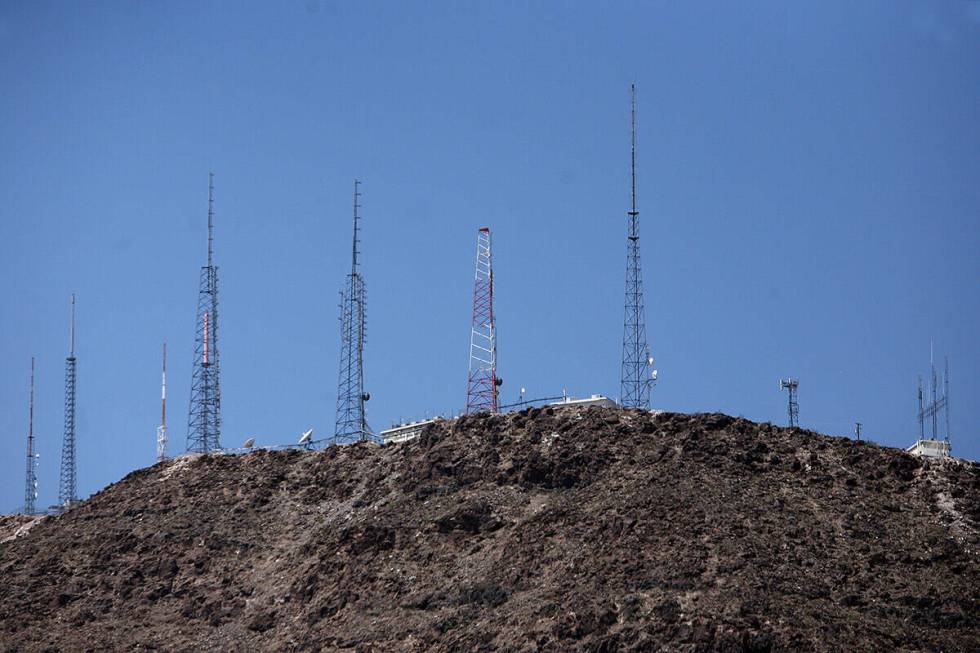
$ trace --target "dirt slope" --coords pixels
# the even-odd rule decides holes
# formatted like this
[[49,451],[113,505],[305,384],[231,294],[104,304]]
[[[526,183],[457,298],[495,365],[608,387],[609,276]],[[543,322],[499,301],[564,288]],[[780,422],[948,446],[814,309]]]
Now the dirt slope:
[[713,414],[683,415],[591,408],[466,418],[433,427],[418,441],[385,447],[365,444],[313,452],[292,451],[182,458],[132,473],[68,513],[38,522],[26,535],[0,544],[0,650],[113,650],[588,651],[881,651],[980,651],[980,465],[957,461],[922,461],[896,450]]

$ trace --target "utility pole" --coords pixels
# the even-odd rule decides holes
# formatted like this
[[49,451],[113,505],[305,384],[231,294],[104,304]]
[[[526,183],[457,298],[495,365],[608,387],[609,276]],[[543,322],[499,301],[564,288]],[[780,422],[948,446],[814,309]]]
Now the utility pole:
[[70,508],[71,504],[77,502],[76,432],[76,368],[75,345],[75,297],[74,292],[71,296],[70,338],[69,355],[66,360],[64,419],[64,432],[60,474],[59,493],[59,504],[63,510]]
[[162,373],[161,396],[161,424],[157,427],[156,452],[156,460],[158,463],[166,460],[167,436],[166,411],[166,344],[164,341],[162,349]]
[[784,389],[788,390],[788,414],[790,427],[799,427],[799,409],[797,399],[797,391],[799,383],[796,379],[789,378],[785,380],[780,379],[780,390]]
[[335,428],[333,443],[340,444],[372,439],[372,433],[366,419],[366,402],[371,398],[364,388],[363,356],[366,339],[366,288],[364,280],[358,269],[359,247],[360,180],[354,179],[353,208],[352,266],[344,289],[341,293],[341,350]]
[[34,447],[33,420],[35,369],[35,360],[32,356],[29,398],[29,423],[26,466],[25,496],[24,513],[28,515],[36,515],[37,486],[37,462],[38,456],[35,452]]
[[653,368],[653,361],[647,341],[643,287],[640,257],[639,224],[636,194],[636,106],[635,83],[631,87],[631,207],[628,213],[627,261],[623,343],[621,373],[621,405],[630,408],[650,409],[650,393],[656,378],[656,372]]
[[860,422],[855,422],[855,436],[857,441],[861,441],[861,437],[862,423]]
[[498,406],[498,393],[503,381],[497,375],[496,331],[495,327],[493,270],[492,265],[491,232],[489,227],[481,227],[478,232],[476,264],[473,303],[467,394],[466,414],[470,414],[485,411],[496,413]]
[[208,222],[208,238],[207,265],[201,268],[195,337],[195,346],[186,447],[187,452],[208,453],[220,449],[221,406],[219,357],[218,348],[218,270],[213,261],[213,173],[209,173]]

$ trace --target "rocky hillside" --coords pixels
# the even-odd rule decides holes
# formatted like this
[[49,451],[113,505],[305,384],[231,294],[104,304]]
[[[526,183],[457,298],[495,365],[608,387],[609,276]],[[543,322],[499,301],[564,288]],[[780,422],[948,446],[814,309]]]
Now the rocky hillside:
[[579,651],[979,651],[980,642],[980,465],[959,461],[922,461],[897,450],[714,414],[687,415],[590,408],[471,417],[436,425],[415,442],[382,447],[368,443],[313,452],[295,451],[184,457],[135,472],[63,515],[41,520],[20,536],[0,542],[0,650],[108,650]]

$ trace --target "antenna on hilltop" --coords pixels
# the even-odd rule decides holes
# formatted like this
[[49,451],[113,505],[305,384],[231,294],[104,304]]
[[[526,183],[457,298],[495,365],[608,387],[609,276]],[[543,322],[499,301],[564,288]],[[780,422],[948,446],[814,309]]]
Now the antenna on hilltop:
[[161,424],[157,427],[156,452],[156,461],[159,462],[166,460],[167,436],[166,411],[166,342],[164,342],[162,348],[161,406]]
[[77,501],[76,433],[76,368],[75,345],[75,293],[71,297],[70,324],[70,342],[69,355],[66,359],[64,416],[64,429],[59,488],[59,505],[65,510]]
[[496,332],[494,310],[494,288],[492,263],[491,232],[489,227],[481,227],[478,232],[474,290],[467,392],[466,414],[470,414],[485,411],[496,413],[498,408],[498,393],[503,381],[497,375]]
[[364,389],[363,357],[366,338],[366,288],[364,280],[358,270],[359,238],[360,181],[355,179],[353,197],[353,228],[351,270],[341,296],[341,325],[342,339],[335,428],[333,443],[346,443],[371,439],[372,433],[366,419],[366,403],[371,397]]
[[221,402],[220,387],[220,371],[218,349],[218,269],[213,263],[213,173],[209,173],[208,220],[208,256],[207,265],[201,268],[195,337],[195,344],[186,447],[187,452],[207,453],[220,449],[220,406]]
[[[942,438],[948,446],[950,439],[949,394],[949,364],[948,357],[945,358],[945,366],[940,395],[940,385],[934,359],[932,342],[930,345],[930,375],[929,398],[928,403],[924,403],[924,392],[921,375],[918,381],[918,401],[919,441],[924,440],[925,422],[928,418],[931,422],[931,440],[940,440],[940,429],[939,418],[941,412],[944,417],[945,432]],[[947,456],[950,451],[947,446],[946,452]]]
[[624,407],[650,409],[650,393],[658,373],[653,368],[654,360],[648,348],[645,318],[644,299],[640,259],[639,226],[636,192],[636,103],[635,84],[631,84],[631,207],[628,214],[627,264],[624,318],[624,328],[621,373],[621,400]]
[[788,390],[788,414],[790,427],[799,427],[799,409],[797,399],[797,391],[799,383],[796,379],[789,378],[785,380],[780,379],[780,390],[784,389]]
[[36,514],[37,484],[37,462],[38,456],[34,450],[33,418],[35,367],[35,360],[32,356],[29,398],[29,423],[26,466],[25,495],[24,514],[31,515]]

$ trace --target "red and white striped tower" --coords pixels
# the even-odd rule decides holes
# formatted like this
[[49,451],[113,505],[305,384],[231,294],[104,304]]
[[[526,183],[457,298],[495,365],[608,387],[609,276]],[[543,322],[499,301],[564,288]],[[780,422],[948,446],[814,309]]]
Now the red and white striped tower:
[[498,389],[503,381],[497,376],[496,361],[496,339],[493,300],[494,292],[491,247],[491,235],[489,227],[481,227],[478,234],[469,364],[466,413],[470,414],[485,411],[496,412],[498,404]]
[[166,413],[166,343],[163,343],[162,366],[161,408],[161,422],[157,429],[157,443],[156,458],[157,462],[163,462],[166,458],[167,436]]

